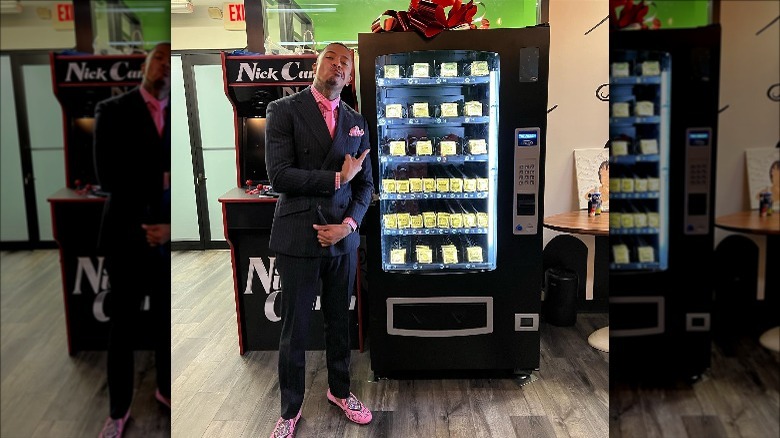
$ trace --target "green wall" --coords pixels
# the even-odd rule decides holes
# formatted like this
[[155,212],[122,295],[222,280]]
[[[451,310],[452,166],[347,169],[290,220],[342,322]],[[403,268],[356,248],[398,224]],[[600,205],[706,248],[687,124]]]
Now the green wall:
[[[649,22],[654,18],[658,18],[659,29],[686,28],[698,27],[708,25],[710,21],[710,0],[645,0],[645,4],[649,6],[647,14],[644,19],[646,25],[651,26]],[[639,0],[633,0],[635,4],[639,4]],[[622,6],[615,9],[620,11]]]
[[710,0],[674,0],[668,1],[663,0],[659,1],[655,1],[657,9],[657,16],[661,23],[661,29],[674,28],[685,28],[705,26],[709,23],[709,8]]
[[[123,0],[126,6],[131,9],[136,9],[135,13],[141,24],[144,36],[144,48],[147,50],[151,49],[158,41],[171,41],[170,26],[170,0]],[[163,12],[153,11],[149,11],[149,9],[158,9],[163,8]]]
[[[321,0],[296,0],[301,8],[336,8],[336,13],[318,12],[308,12],[314,24],[315,36],[316,41],[356,41],[358,33],[371,32],[371,22],[388,9],[399,11],[409,9],[409,0],[338,0],[325,2]],[[485,16],[490,22],[490,28],[516,28],[536,25],[536,0],[481,0],[486,5]],[[278,20],[278,14],[269,12],[269,20]],[[479,6],[477,16],[482,15],[483,7]]]

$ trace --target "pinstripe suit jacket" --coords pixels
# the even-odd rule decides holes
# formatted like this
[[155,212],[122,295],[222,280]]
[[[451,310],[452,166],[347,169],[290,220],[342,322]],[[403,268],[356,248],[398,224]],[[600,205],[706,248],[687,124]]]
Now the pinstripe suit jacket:
[[[371,200],[373,185],[370,156],[364,160],[362,170],[353,179],[336,190],[335,185],[336,172],[340,171],[346,154],[358,156],[369,147],[369,133],[366,119],[342,101],[339,106],[335,136],[331,138],[321,112],[309,87],[297,93],[274,101],[268,105],[266,115],[266,161],[269,178],[274,190],[281,194],[276,206],[269,247],[274,252],[293,256],[306,257],[338,256],[357,249],[360,240],[358,232],[350,234],[335,245],[325,248],[319,246],[313,224],[339,224],[347,217],[352,217],[357,223],[361,223]],[[349,136],[350,130],[356,126],[363,130],[363,136]]]
[[138,86],[122,95],[99,102],[95,110],[96,121],[93,150],[97,176],[103,190],[110,193],[104,208],[99,246],[108,253],[142,253],[149,250],[142,224],[170,223],[171,214],[170,191],[163,191],[163,174],[170,171],[170,112],[166,111],[165,127],[162,136],[158,135],[155,124]]

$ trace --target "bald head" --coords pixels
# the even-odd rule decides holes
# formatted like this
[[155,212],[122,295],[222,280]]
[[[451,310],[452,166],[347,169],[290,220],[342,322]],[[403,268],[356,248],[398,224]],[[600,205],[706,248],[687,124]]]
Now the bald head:
[[313,67],[314,73],[314,81],[313,86],[321,93],[328,98],[332,100],[339,96],[344,86],[352,80],[353,60],[351,50],[342,43],[330,43],[319,54],[316,62]]
[[142,86],[150,93],[160,99],[167,97],[170,89],[170,61],[171,45],[167,42],[161,42],[156,45],[147,55],[145,62],[142,66],[143,78]]

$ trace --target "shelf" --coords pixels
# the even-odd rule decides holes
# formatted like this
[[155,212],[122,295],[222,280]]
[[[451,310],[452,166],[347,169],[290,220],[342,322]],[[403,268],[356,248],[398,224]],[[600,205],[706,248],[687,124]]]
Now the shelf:
[[385,271],[416,271],[420,272],[427,271],[444,271],[467,270],[489,270],[493,269],[490,263],[465,263],[447,264],[439,263],[421,264],[417,263],[407,264],[395,264],[383,263],[383,267]]
[[620,263],[622,264],[614,263],[609,263],[610,270],[659,270],[661,267],[660,263],[656,262],[650,263]]
[[478,117],[430,117],[408,118],[391,118],[379,117],[377,124],[380,126],[406,126],[451,125],[474,124],[486,124],[490,122],[490,116],[480,116]]
[[449,200],[472,199],[488,199],[488,192],[482,191],[480,192],[464,192],[442,193],[435,192],[421,193],[380,193],[380,200],[433,200],[440,199]]
[[619,192],[611,192],[609,196],[611,200],[618,199],[659,199],[659,192],[655,191],[649,191],[647,192],[631,192],[627,193]]
[[610,157],[610,162],[614,164],[635,164],[639,162],[660,162],[660,154],[639,154],[637,155],[626,155],[614,156]]
[[645,124],[658,124],[662,121],[660,116],[641,116],[639,117],[610,117],[609,124],[620,125]]
[[382,228],[382,236],[405,236],[409,235],[418,236],[458,235],[466,235],[487,234],[489,229],[485,228],[417,228],[395,229],[386,229]]
[[462,85],[485,84],[490,83],[490,76],[466,76],[462,77],[442,77],[420,78],[376,78],[376,83],[377,87],[421,86],[456,85]]
[[631,76],[627,77],[610,77],[610,85],[625,85],[648,84],[652,84],[661,85],[661,76]]
[[655,227],[644,227],[622,228],[610,228],[610,235],[638,235],[659,234],[660,229]]
[[399,163],[434,163],[461,164],[465,162],[488,162],[488,154],[480,154],[478,155],[461,155],[439,156],[434,155],[428,156],[392,156],[386,155],[380,156],[380,162],[392,164]]

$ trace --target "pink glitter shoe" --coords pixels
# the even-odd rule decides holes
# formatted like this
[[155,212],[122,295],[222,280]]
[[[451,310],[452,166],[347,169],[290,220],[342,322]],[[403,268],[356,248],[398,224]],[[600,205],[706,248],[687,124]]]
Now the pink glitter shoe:
[[280,417],[275,426],[273,431],[270,436],[270,438],[295,438],[295,431],[297,423],[301,416],[301,411],[299,411],[295,418],[289,419],[285,419]]
[[352,422],[363,425],[371,422],[372,418],[372,414],[351,392],[347,399],[341,399],[334,397],[328,388],[327,397],[330,403],[335,405],[343,410],[347,418]]
[[124,430],[130,415],[130,410],[128,410],[124,417],[120,419],[113,419],[109,416],[106,420],[102,429],[99,435],[99,438],[122,438],[123,436]]

